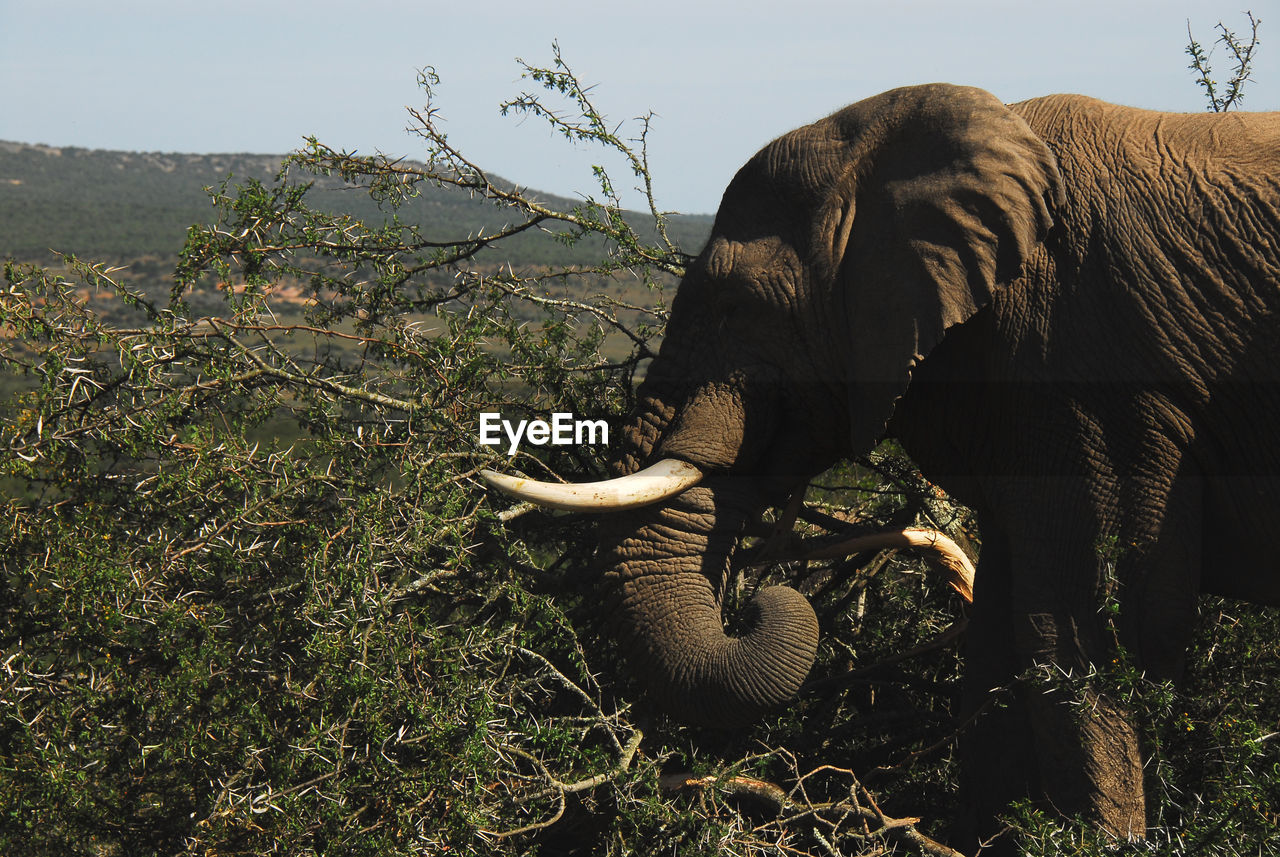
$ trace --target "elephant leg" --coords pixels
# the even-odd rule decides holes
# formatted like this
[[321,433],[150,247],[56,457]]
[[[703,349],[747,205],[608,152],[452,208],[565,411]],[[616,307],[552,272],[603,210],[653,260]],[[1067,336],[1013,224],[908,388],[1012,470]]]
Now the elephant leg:
[[1005,831],[1010,803],[1027,798],[1062,816],[1090,816],[1119,837],[1140,836],[1146,824],[1139,736],[1128,714],[1082,677],[1110,651],[1093,599],[1082,599],[1076,607],[1040,590],[1027,597],[1016,552],[1004,537],[992,538],[992,527],[984,530],[983,553],[976,580],[974,608],[966,639],[965,726],[962,736],[962,792],[967,805],[954,843],[967,853],[1016,854],[1016,842]]
[[1136,554],[1137,568],[1127,568],[1123,549],[1118,559],[1122,584],[1119,594],[1123,624],[1121,642],[1151,681],[1180,680],[1184,671],[1187,652],[1197,617],[1204,561],[1203,542],[1205,507],[1205,487],[1202,479],[1183,474],[1165,496],[1158,533],[1150,547]]
[[983,549],[975,581],[974,603],[965,638],[965,670],[961,716],[963,724],[960,739],[962,809],[951,841],[966,853],[994,854],[1004,850],[1012,853],[1012,844],[1000,836],[1004,823],[999,819],[1013,801],[1024,799],[1039,791],[1033,736],[1023,701],[1013,692],[1020,667],[1015,651],[1011,609],[1011,570],[1007,537],[991,523],[982,522]]
[[1199,479],[1169,479],[1163,484],[1135,478],[1120,487],[1118,506],[1126,511],[1107,527],[1119,535],[1112,547],[1099,546],[1097,521],[1082,516],[1075,522],[1064,512],[1051,532],[1015,540],[1011,553],[1013,638],[1018,660],[1027,674],[1019,695],[1030,723],[1040,795],[1058,814],[1090,818],[1121,841],[1145,836],[1145,797],[1140,732],[1133,718],[1109,688],[1122,656],[1150,678],[1175,678],[1181,668],[1194,619],[1201,558],[1201,492]]
[[1139,733],[1129,712],[1104,692],[1088,685],[1049,692],[1041,688],[1028,688],[1024,694],[1034,740],[1036,762],[1040,770],[1043,796],[1048,805],[1062,815],[1089,817],[1118,839],[1126,841],[1144,838],[1146,826],[1145,795]]
[[[1060,815],[1089,817],[1120,839],[1140,838],[1146,829],[1142,765],[1138,732],[1129,714],[1110,697],[1094,670],[1106,670],[1116,659],[1114,640],[1094,598],[1045,590],[1043,580],[1028,593],[1024,578],[1030,577],[1014,552],[1013,649],[1021,671],[1016,696],[1030,733],[1032,750],[1024,764],[1035,767],[1036,799]],[[1073,563],[1065,546],[1055,562],[1046,562],[1042,549],[1035,553],[1054,581],[1060,581],[1089,561],[1079,554]]]

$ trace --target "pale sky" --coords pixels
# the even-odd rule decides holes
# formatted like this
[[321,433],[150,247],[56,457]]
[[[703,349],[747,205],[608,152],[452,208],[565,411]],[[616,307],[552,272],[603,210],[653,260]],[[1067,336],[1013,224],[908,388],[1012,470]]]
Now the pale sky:
[[[1246,109],[1280,109],[1280,0],[901,0],[734,0],[537,1],[498,0],[200,0],[0,0],[0,139],[64,146],[151,151],[286,153],[311,133],[333,147],[419,157],[422,144],[406,132],[406,105],[421,106],[416,70],[432,65],[442,78],[437,101],[452,142],[481,167],[527,186],[564,195],[593,190],[590,168],[600,157],[552,136],[543,123],[499,118],[497,104],[534,84],[520,80],[516,56],[535,64],[549,64],[553,39],[613,123],[654,111],[649,152],[660,206],[683,212],[712,212],[735,170],[767,140],[849,103],[896,86],[937,80],[981,86],[1008,102],[1054,92],[1078,92],[1140,107],[1182,111],[1206,109],[1184,53],[1188,19],[1200,43],[1210,48],[1218,21],[1247,36],[1246,7],[1265,22]],[[1216,46],[1216,78],[1228,76],[1227,51]],[[615,183],[629,188],[630,176],[615,166]]]

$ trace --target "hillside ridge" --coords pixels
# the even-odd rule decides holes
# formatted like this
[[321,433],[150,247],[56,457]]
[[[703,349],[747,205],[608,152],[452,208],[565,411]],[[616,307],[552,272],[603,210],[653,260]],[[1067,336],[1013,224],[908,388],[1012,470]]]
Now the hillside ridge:
[[[174,258],[181,248],[189,225],[213,221],[216,213],[205,188],[256,179],[270,184],[286,156],[254,153],[195,153],[106,150],[0,140],[0,256],[48,264],[53,251],[111,262],[148,257]],[[402,220],[420,225],[429,234],[457,240],[478,229],[491,231],[509,221],[507,213],[457,190],[424,186],[422,194],[396,211]],[[600,251],[592,246],[569,247],[528,234],[502,246],[502,261],[514,264],[571,264]],[[364,194],[335,180],[319,178],[309,197],[314,207],[350,213],[373,221],[388,216]],[[675,215],[670,221],[669,234],[686,252],[697,253],[710,230],[711,215]],[[530,189],[526,191],[547,206],[568,211],[581,201]],[[636,213],[634,223],[645,223],[646,215]],[[513,183],[495,178],[507,187]]]

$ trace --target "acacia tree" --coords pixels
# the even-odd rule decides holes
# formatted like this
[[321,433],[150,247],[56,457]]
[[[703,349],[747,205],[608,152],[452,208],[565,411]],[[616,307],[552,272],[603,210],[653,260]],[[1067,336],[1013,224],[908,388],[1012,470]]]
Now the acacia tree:
[[[0,850],[7,854],[284,853],[364,854],[643,853],[817,854],[952,853],[939,842],[952,809],[954,747],[962,608],[950,591],[903,557],[877,551],[834,562],[760,562],[801,541],[867,524],[896,528],[921,521],[965,538],[968,521],[891,450],[823,477],[799,504],[761,523],[739,562],[743,593],[769,579],[786,579],[813,599],[825,629],[819,667],[794,708],[740,734],[687,730],[644,706],[616,659],[593,586],[591,518],[538,511],[489,496],[474,478],[485,465],[582,478],[603,476],[607,448],[524,446],[513,459],[477,441],[480,412],[535,419],[559,410],[619,421],[665,321],[665,293],[689,261],[656,197],[646,158],[649,118],[615,129],[556,50],[548,67],[522,65],[534,88],[501,108],[545,120],[577,144],[618,157],[647,200],[645,213],[624,212],[609,171],[595,167],[593,192],[562,210],[488,174],[450,144],[435,114],[439,78],[423,71],[424,108],[410,112],[423,163],[336,151],[315,140],[287,159],[275,181],[211,188],[215,222],[191,229],[168,295],[142,293],[121,272],[69,257],[59,272],[8,263],[0,303],[0,350],[12,399],[0,422],[4,513],[0,517]],[[1267,801],[1266,781],[1237,778],[1268,746],[1246,741],[1261,725],[1213,726],[1234,748],[1168,789],[1193,810],[1222,796]],[[465,194],[502,224],[481,233],[429,235],[405,213],[418,194]],[[1168,820],[1200,823],[1200,845],[1252,835],[1263,816],[1189,811]],[[317,200],[332,185],[364,193],[383,205],[380,218],[360,219]],[[536,237],[575,261],[512,267],[502,249]],[[1051,853],[1063,831],[1031,813],[1019,823]],[[115,294],[132,308],[130,321],[95,312],[94,292]],[[1212,645],[1251,653],[1275,644],[1253,633]],[[1183,707],[1176,724],[1208,729],[1209,709]],[[1177,746],[1161,755],[1161,776],[1180,767]],[[1171,690],[1152,711],[1181,707]]]

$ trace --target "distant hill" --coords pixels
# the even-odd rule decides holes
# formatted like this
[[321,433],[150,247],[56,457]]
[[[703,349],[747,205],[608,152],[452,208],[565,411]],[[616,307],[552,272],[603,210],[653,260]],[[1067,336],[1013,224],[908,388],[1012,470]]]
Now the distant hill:
[[[278,170],[282,155],[143,153],[53,147],[0,141],[0,256],[48,263],[50,249],[96,260],[115,262],[147,257],[174,258],[191,224],[210,222],[216,214],[203,187],[217,185],[229,176],[236,183],[252,178],[270,181]],[[502,211],[457,191],[431,188],[398,212],[402,220],[418,223],[434,236],[457,239],[480,227],[492,232],[508,219]],[[504,245],[500,261],[517,265],[589,261],[595,251],[590,247],[570,248],[529,235]],[[380,220],[383,216],[365,194],[335,182],[319,183],[310,196],[314,207],[351,213],[366,219]],[[709,233],[712,217],[706,214],[674,217],[668,233],[685,252],[697,253]],[[570,209],[576,201],[536,192],[537,199],[555,208]]]

